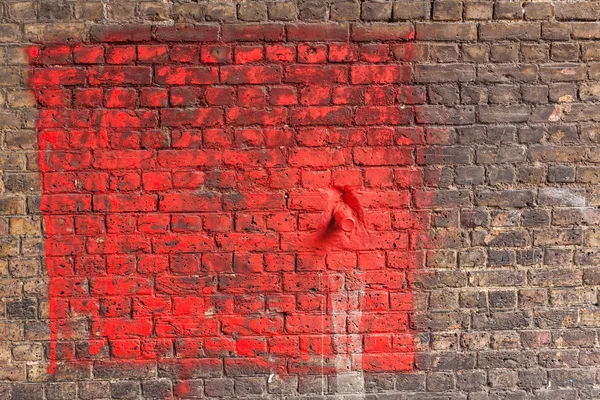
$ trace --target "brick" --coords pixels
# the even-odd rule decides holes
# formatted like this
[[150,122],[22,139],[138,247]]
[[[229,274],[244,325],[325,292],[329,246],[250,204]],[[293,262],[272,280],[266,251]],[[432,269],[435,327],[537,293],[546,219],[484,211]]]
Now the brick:
[[498,19],[517,20],[522,18],[524,11],[524,7],[516,3],[509,2],[505,1],[500,1],[494,5],[494,18]]
[[297,12],[297,8],[295,3],[288,1],[290,2],[268,3],[267,5],[268,9],[268,13],[269,19],[273,20],[282,21],[289,21],[293,20],[296,16]]
[[258,2],[256,3],[241,4],[238,10],[238,19],[245,21],[261,21],[266,19],[267,15],[267,4]]
[[600,10],[597,3],[566,4],[560,4],[555,5],[555,15],[558,20],[595,20],[599,14]]
[[302,1],[298,6],[298,12],[299,10],[298,18],[303,21],[323,21],[326,17],[327,11],[328,9],[327,4],[318,1],[312,0]]
[[475,327],[478,329],[486,329],[497,330],[523,328],[530,324],[530,316],[524,312],[493,312],[489,317],[485,315],[478,315],[473,322]]
[[290,120],[291,124],[296,126],[317,125],[329,125],[333,123],[344,125],[350,125],[352,118],[352,112],[350,108],[344,107],[313,107],[308,109],[304,108],[292,108],[290,111]]
[[576,81],[585,79],[585,69],[582,65],[576,64],[554,64],[550,65],[546,64],[540,66],[540,78],[545,81]]
[[[71,23],[54,21],[50,23],[37,23],[33,24],[29,23],[24,23],[24,37],[28,40],[40,43],[44,42],[45,43],[50,42],[57,43],[67,41],[83,41],[85,34],[85,28],[83,24],[79,23]],[[90,36],[93,36],[90,31]]]
[[471,2],[464,4],[464,8],[465,18],[468,20],[488,20],[492,19],[493,9],[494,5],[486,2]]
[[404,125],[408,125],[413,119],[413,114],[411,109],[403,109],[395,107],[365,107],[363,108],[357,108],[355,116],[355,123],[358,125],[376,125],[383,124]]
[[556,188],[547,188],[541,189],[538,193],[538,203],[546,205],[562,205],[583,206],[585,203],[585,198],[582,192],[577,190],[562,189]]
[[416,40],[449,41],[469,41],[477,39],[477,26],[474,24],[442,23],[416,23]]
[[280,68],[276,66],[263,67],[259,66],[229,66],[221,68],[221,79],[223,83],[230,84],[276,84],[281,82],[281,74],[282,72]]
[[561,146],[549,146],[539,145],[528,149],[529,157],[532,161],[561,162],[574,162],[583,159],[584,155],[581,149],[573,147]]
[[540,286],[544,287],[549,286],[576,286],[581,284],[582,278],[581,272],[563,269],[558,270],[554,269],[551,272],[547,270],[537,270],[529,274],[528,278],[533,286]]
[[542,25],[542,38],[550,40],[569,40],[572,31],[572,27],[570,23],[543,22]]
[[410,0],[406,1],[393,2],[393,15],[392,17],[394,21],[401,20],[409,20],[428,19],[430,14],[430,8],[431,6],[429,1],[415,1]]
[[120,26],[116,25],[112,26],[104,25],[93,25],[90,29],[90,36],[93,41],[100,42],[130,42],[132,41],[136,42],[147,41],[151,39],[151,27],[142,25],[132,25]]
[[460,20],[462,16],[462,5],[460,2],[451,0],[444,0],[433,3],[433,8],[432,19],[437,20]]
[[386,21],[391,19],[392,13],[392,3],[384,3],[370,2],[368,1],[361,4],[361,19],[368,21]]
[[499,121],[508,122],[524,122],[528,121],[530,117],[529,110],[527,107],[519,106],[482,106],[479,110],[479,121],[486,123],[501,122]]
[[175,26],[163,27],[158,27],[153,36],[160,41],[174,41],[178,42],[182,41],[197,42],[212,42],[218,40],[219,30],[217,26],[210,26],[192,27],[185,25],[173,25]]
[[490,148],[480,147],[477,151],[477,162],[485,164],[488,163],[517,163],[526,161],[525,153],[525,149],[520,147],[504,147],[500,150],[496,148]]
[[354,161],[360,165],[408,165],[412,164],[412,155],[410,149],[399,149],[377,148],[354,148]]
[[89,20],[98,21],[102,19],[104,15],[103,12],[102,4],[98,2],[94,2],[87,4],[75,4],[74,14],[76,19],[85,19]]
[[[283,122],[287,120],[287,110],[283,108],[275,108],[269,111],[260,111],[252,109],[237,108],[233,108],[227,111],[226,120],[233,125],[253,125],[257,124],[270,126],[282,124]],[[292,112],[292,118],[297,118],[297,114],[295,117]]]
[[472,107],[457,107],[431,106],[416,106],[415,109],[416,120],[418,123],[439,124],[446,124],[450,125],[459,124],[467,124],[475,122],[475,109]]
[[155,68],[155,82],[159,84],[180,85],[205,85],[219,83],[219,78],[217,68],[205,67],[174,67],[160,66]]
[[540,24],[536,23],[502,23],[498,22],[496,23],[488,23],[480,25],[480,39],[485,41],[506,40],[537,40],[541,37]]
[[287,40],[292,41],[345,41],[348,39],[349,27],[345,25],[309,24],[294,24],[292,25],[287,25]]
[[147,398],[161,398],[168,397],[172,395],[173,391],[172,383],[167,380],[159,380],[155,381],[142,381],[142,395]]
[[449,164],[453,165],[460,164],[470,164],[472,157],[470,149],[465,147],[443,147],[437,148],[433,147],[431,148],[419,149],[417,152],[417,163],[425,165],[440,164]]
[[533,203],[533,194],[531,191],[523,190],[508,190],[504,191],[479,191],[476,195],[476,201],[478,205],[485,206],[510,207],[524,207]]
[[151,67],[139,66],[123,66],[119,67],[105,66],[101,66],[93,69],[89,71],[89,80],[91,84],[96,85],[132,84],[149,84],[151,80],[151,75],[152,71]]
[[414,38],[414,30],[410,24],[396,24],[392,25],[374,24],[364,25],[366,24],[353,24],[351,27],[351,39],[355,41],[385,41],[410,40]]
[[261,24],[259,25],[224,25],[222,29],[222,39],[225,41],[254,41],[261,40],[270,42],[275,41],[282,41],[284,38],[284,26],[277,24]]
[[337,21],[352,21],[359,20],[361,12],[361,7],[358,2],[350,1],[342,1],[331,4],[330,12],[330,19]]
[[236,8],[234,4],[229,3],[221,1],[215,1],[217,2],[212,2],[206,6],[206,12],[205,16],[207,21],[231,21],[235,20],[236,16]]
[[547,61],[549,58],[549,47],[546,45],[530,44],[528,45],[523,45],[521,49],[521,56],[522,60],[526,62],[541,61]]
[[415,68],[415,80],[420,83],[441,82],[471,81],[475,79],[475,71],[473,66],[466,64],[448,64],[446,65],[417,65]]
[[350,70],[350,79],[353,84],[374,84],[376,83],[381,84],[407,82],[410,78],[410,69],[400,66],[352,66]]
[[515,66],[505,66],[497,65],[485,67],[479,67],[477,71],[478,79],[483,82],[496,83],[506,83],[515,81],[520,82],[527,82],[534,81],[537,77],[537,68],[535,65],[527,64],[522,64]]

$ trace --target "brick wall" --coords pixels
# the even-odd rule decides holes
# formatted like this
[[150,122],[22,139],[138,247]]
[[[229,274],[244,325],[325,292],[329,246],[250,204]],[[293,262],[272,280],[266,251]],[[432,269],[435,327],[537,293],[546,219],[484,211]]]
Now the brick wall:
[[43,2],[1,2],[0,15],[0,128],[0,298],[0,399],[308,398],[431,399],[593,399],[597,397],[598,259],[598,129],[600,2],[482,2],[460,1],[346,2],[331,1],[263,2]]

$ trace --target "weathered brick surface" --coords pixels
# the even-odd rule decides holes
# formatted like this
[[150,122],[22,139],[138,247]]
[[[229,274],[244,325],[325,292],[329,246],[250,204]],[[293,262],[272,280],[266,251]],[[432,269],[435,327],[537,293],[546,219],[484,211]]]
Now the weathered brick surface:
[[[357,394],[376,399],[592,399],[598,397],[598,250],[598,131],[600,3],[591,0],[528,2],[502,1],[248,1],[213,0],[196,2],[0,1],[0,399],[323,398],[356,398]],[[334,186],[356,194],[371,238],[317,252],[311,230],[332,215],[324,195],[340,196]],[[46,43],[33,65],[30,45]]]

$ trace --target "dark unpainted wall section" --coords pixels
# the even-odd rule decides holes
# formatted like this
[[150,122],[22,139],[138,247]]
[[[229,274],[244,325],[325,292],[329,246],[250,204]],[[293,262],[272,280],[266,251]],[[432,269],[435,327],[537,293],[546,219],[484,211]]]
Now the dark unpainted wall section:
[[600,3],[596,2],[396,1],[23,2],[0,2],[0,399],[332,398],[481,400],[504,399],[594,399],[599,396],[598,363],[599,204],[600,65]]

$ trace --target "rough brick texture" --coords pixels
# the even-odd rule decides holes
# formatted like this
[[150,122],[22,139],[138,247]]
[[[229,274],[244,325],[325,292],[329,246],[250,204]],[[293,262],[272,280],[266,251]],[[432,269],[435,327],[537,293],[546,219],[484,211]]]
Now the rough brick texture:
[[594,399],[600,396],[598,330],[600,323],[598,304],[599,143],[600,3],[593,1],[557,2],[471,1],[220,1],[204,2],[0,2],[0,299],[0,399],[329,398],[490,400],[495,399]]
[[[41,107],[36,126],[42,185],[41,211],[45,225],[46,266],[49,277],[50,373],[59,377],[67,370],[100,378],[130,367],[146,377],[157,376],[178,379],[220,377],[204,389],[209,396],[225,396],[235,389],[232,377],[272,373],[287,381],[301,375],[321,374],[361,380],[364,373],[412,371],[415,359],[412,320],[412,273],[418,258],[415,250],[426,242],[429,212],[412,212],[412,189],[421,209],[430,199],[420,183],[406,184],[406,174],[422,180],[422,166],[415,163],[416,147],[424,144],[424,130],[414,125],[414,106],[399,101],[412,70],[389,57],[390,47],[405,42],[393,34],[385,44],[348,42],[348,29],[306,25],[283,26],[266,24],[258,27],[224,26],[221,32],[211,27],[194,31],[178,27],[160,27],[133,40],[131,28],[96,30],[96,40],[90,44],[36,46],[29,49],[32,65],[27,78]],[[34,318],[35,304],[20,302],[8,313]],[[316,36],[322,41],[296,43],[292,39]],[[175,385],[176,396],[188,395],[184,384]],[[250,37],[257,32],[267,45]]]

